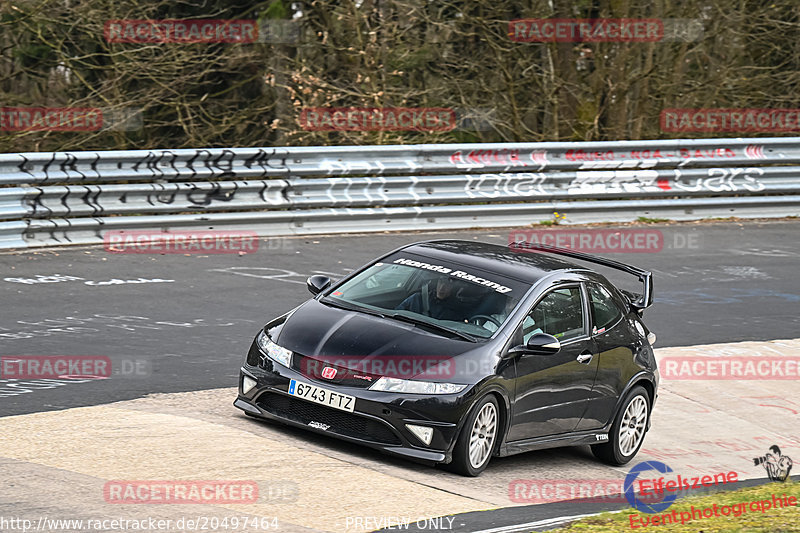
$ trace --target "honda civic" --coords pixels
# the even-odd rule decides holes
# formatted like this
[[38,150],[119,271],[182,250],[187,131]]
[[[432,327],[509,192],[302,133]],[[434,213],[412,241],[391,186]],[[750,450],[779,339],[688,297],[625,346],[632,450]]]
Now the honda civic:
[[[268,322],[254,339],[241,369],[235,406],[254,417],[275,421],[376,448],[394,455],[431,464],[440,464],[461,475],[478,476],[487,466],[491,458],[551,447],[589,445],[597,458],[612,465],[624,465],[636,455],[648,430],[660,380],[652,348],[655,338],[641,318],[653,299],[652,273],[630,265],[581,252],[538,245],[504,246],[470,241],[438,240],[411,244],[381,256],[337,282],[318,274],[307,279],[307,288],[315,296],[289,312]],[[642,286],[642,293],[620,290],[598,271],[598,266],[633,275]]]

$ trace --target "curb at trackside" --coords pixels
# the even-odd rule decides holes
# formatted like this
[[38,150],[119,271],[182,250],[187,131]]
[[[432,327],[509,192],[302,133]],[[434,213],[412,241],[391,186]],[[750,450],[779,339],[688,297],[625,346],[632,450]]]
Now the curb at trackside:
[[[597,515],[604,512],[624,512],[628,509],[636,513],[627,503],[603,501],[596,499],[578,499],[532,505],[508,507],[483,511],[475,511],[447,516],[443,524],[449,525],[448,531],[454,533],[517,533],[548,530],[557,528],[577,520]],[[678,499],[692,496],[712,494],[774,483],[779,487],[783,483],[773,482],[767,478],[756,478],[713,487],[690,489],[679,493]],[[430,531],[429,522],[421,521],[417,523],[412,521],[407,525],[398,526],[377,530],[383,532],[396,531],[400,530],[414,532]],[[800,475],[789,477],[793,481],[800,481]]]

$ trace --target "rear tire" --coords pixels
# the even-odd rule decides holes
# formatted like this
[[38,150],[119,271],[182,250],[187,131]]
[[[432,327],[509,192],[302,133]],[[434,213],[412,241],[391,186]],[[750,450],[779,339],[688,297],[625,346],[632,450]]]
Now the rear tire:
[[489,394],[476,403],[466,420],[457,440],[453,453],[452,462],[446,465],[447,469],[464,476],[475,477],[485,470],[495,450],[500,426],[500,415],[498,403],[493,394]]
[[650,414],[650,404],[649,395],[643,387],[637,385],[628,392],[610,430],[608,442],[591,446],[593,454],[599,459],[611,465],[619,466],[628,463],[636,454],[643,443]]

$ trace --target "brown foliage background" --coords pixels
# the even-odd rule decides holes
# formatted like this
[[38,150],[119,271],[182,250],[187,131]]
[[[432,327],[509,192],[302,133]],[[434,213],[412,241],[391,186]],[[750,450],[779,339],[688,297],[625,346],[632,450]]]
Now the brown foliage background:
[[[284,1],[3,0],[0,4],[0,107],[101,107],[107,110],[140,109],[143,125],[134,131],[64,132],[0,132],[1,152],[244,146],[639,139],[672,138],[678,135],[660,131],[659,114],[663,108],[800,108],[800,40],[799,7],[792,1],[665,0],[529,1],[491,0],[338,0]],[[108,19],[257,19],[263,22],[292,20],[298,32],[296,43],[132,44],[106,42],[102,29]],[[690,19],[703,28],[700,39],[641,43],[519,43],[508,38],[508,21],[523,18],[604,18]],[[472,109],[490,112],[490,126],[476,129],[468,126],[449,132],[316,132],[303,130],[296,121],[303,107],[449,107],[468,114]]]

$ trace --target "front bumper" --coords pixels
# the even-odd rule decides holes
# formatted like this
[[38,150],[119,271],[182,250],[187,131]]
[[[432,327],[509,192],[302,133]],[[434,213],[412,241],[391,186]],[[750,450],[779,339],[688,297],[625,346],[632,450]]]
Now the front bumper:
[[[234,406],[255,417],[277,421],[380,450],[389,454],[427,463],[449,463],[461,423],[469,409],[473,393],[471,387],[458,394],[428,396],[371,391],[365,388],[343,386],[311,378],[266,358],[263,363],[256,366],[245,364],[240,371],[238,394]],[[307,401],[288,394],[289,381],[293,379],[357,398],[353,413]],[[405,424],[412,424],[434,428],[431,444],[426,445],[407,429]],[[242,384],[245,375],[258,383],[249,392],[243,393]]]

